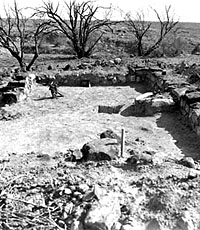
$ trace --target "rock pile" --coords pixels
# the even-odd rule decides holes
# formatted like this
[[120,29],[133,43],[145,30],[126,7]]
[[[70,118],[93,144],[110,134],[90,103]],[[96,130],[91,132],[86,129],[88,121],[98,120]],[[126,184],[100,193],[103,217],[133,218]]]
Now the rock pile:
[[[199,178],[200,174],[197,166],[198,162],[190,158],[183,158],[173,162],[170,162],[166,159],[159,163],[157,158],[161,158],[161,153],[153,149],[147,148],[144,141],[140,138],[136,138],[128,150],[129,157],[126,156],[125,159],[111,158],[109,160],[100,157],[103,151],[107,158],[109,156],[110,146],[105,143],[113,143],[115,147],[120,141],[120,137],[109,129],[99,134],[100,138],[91,142],[91,144],[86,143],[83,147],[81,151],[75,150],[69,150],[63,153],[58,152],[51,156],[47,154],[37,153],[32,152],[16,157],[14,153],[10,154],[5,164],[7,168],[2,170],[2,177],[0,197],[0,218],[2,222],[0,225],[4,230],[8,226],[12,229],[44,228],[44,229],[95,230],[130,230],[134,229],[139,230],[198,230],[199,223]],[[87,152],[88,156],[87,161],[80,161],[84,152],[85,148]],[[85,146],[91,146],[91,150],[87,148]],[[12,169],[11,162],[15,163]],[[104,150],[98,152],[101,147]],[[100,142],[100,146],[96,145]],[[104,148],[101,144],[105,144]]]
[[35,74],[27,73],[23,73],[19,74],[18,72],[14,75],[13,75],[11,80],[1,85],[0,86],[0,103],[1,105],[10,104],[22,101],[26,99],[31,92],[32,88],[34,84],[35,76]]

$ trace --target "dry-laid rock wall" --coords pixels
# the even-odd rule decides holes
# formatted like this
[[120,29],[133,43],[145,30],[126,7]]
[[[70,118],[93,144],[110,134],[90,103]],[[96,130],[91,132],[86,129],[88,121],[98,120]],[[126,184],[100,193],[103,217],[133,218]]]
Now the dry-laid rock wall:
[[[92,86],[104,86],[121,85],[125,84],[128,80],[127,79],[127,72],[123,71],[116,72],[96,71],[87,70],[85,71],[73,71],[61,72],[56,74],[55,77],[58,83],[58,85],[63,86],[87,86],[85,87]],[[48,82],[50,77],[48,75],[44,74],[40,74],[38,78],[37,82],[44,85],[48,85]]]
[[[117,73],[85,71],[80,72],[80,71],[65,72],[57,74],[56,77],[60,85],[73,86],[100,86],[121,85],[135,83],[142,83],[146,84],[152,88],[152,91],[161,93],[168,92],[175,102],[178,107],[182,113],[188,120],[193,130],[200,136],[200,90],[196,87],[189,83],[179,75],[158,67],[157,66],[153,67],[140,66],[130,67],[129,65],[128,71],[121,73],[122,72]],[[109,108],[110,113],[118,113],[123,105],[119,105],[115,109],[106,107],[106,112]],[[99,106],[99,112],[104,112],[104,106]]]
[[33,86],[35,83],[35,78],[36,78],[35,74],[31,73],[26,73],[23,75],[15,76],[15,78],[6,83],[2,85],[0,85],[0,106],[4,106],[6,104],[10,104],[23,101],[23,100],[27,99],[28,95],[31,93]]
[[131,74],[128,78],[133,82],[139,82],[148,83],[152,88],[154,90],[158,92],[169,92],[178,107],[183,115],[183,116],[187,118],[192,129],[200,136],[200,89],[190,84],[184,79],[180,75],[176,75],[176,76],[169,72],[168,74],[164,69],[154,68],[149,67],[137,68],[132,68]]

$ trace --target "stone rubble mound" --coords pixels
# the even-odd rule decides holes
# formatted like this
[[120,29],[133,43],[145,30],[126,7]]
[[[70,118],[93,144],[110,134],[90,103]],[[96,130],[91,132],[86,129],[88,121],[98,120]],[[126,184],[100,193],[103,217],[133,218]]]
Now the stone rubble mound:
[[[199,224],[198,200],[199,196],[198,192],[199,182],[199,171],[182,164],[183,163],[192,161],[188,159],[182,159],[178,162],[170,162],[171,169],[167,160],[159,165],[156,163],[152,164],[152,160],[159,154],[155,151],[150,151],[136,152],[133,148],[130,152],[131,156],[125,161],[121,160],[106,161],[106,160],[96,162],[92,161],[82,162],[70,162],[66,153],[55,153],[54,158],[43,154],[31,152],[21,156],[9,155],[9,159],[5,162],[9,166],[9,160],[14,162],[20,169],[20,174],[11,179],[6,169],[4,173],[4,178],[9,177],[10,183],[2,180],[0,198],[1,207],[0,218],[2,222],[0,226],[4,229],[10,228],[16,229],[45,228],[43,229],[96,230],[130,230],[134,229],[139,230],[198,230]],[[41,162],[44,168],[38,168],[36,162]],[[27,163],[32,166],[27,173],[26,168]],[[23,165],[18,165],[20,157],[23,161]],[[170,171],[175,167],[177,171]],[[49,178],[50,172],[53,176]],[[107,130],[102,133],[108,133]],[[186,199],[190,196],[190,200]]]
[[16,73],[10,72],[6,72],[2,73],[2,79],[6,79],[0,86],[0,105],[3,106],[7,104],[9,104],[9,105],[14,103],[23,101],[23,100],[27,99],[27,98],[31,92],[34,82],[35,78],[35,74],[22,72],[23,73],[16,71]]

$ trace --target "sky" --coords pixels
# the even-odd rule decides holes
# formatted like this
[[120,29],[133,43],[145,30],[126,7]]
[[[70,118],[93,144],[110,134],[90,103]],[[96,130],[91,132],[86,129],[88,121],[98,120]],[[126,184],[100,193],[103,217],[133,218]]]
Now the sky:
[[[171,5],[172,9],[171,13],[174,13],[176,19],[177,19],[181,22],[196,22],[200,23],[200,0],[96,0],[97,4],[101,6],[108,6],[112,3],[113,8],[116,9],[113,13],[113,19],[123,19],[119,10],[125,13],[130,12],[134,16],[135,13],[141,10],[145,12],[146,20],[155,21],[156,19],[155,15],[151,9],[151,7],[157,10],[161,15],[164,11],[165,7]],[[43,1],[48,2],[49,0],[16,0],[20,8],[21,7],[37,7],[42,5]],[[0,0],[0,14],[3,14],[4,5],[12,5],[15,0]],[[55,3],[60,2],[64,2],[61,0],[52,0],[50,1]],[[70,0],[64,0],[68,2]]]

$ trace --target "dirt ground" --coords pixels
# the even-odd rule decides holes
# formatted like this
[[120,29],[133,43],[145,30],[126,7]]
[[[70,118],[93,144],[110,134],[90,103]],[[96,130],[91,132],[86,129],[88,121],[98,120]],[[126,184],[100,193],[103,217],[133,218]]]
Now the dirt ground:
[[[200,159],[200,146],[199,139],[180,116],[179,112],[154,114],[154,116],[130,116],[126,117],[119,114],[98,113],[98,105],[112,105],[131,104],[139,94],[149,91],[146,87],[139,84],[129,86],[111,87],[58,87],[64,96],[57,99],[51,99],[48,87],[36,85],[30,98],[24,102],[5,107],[4,109],[13,113],[18,112],[22,115],[16,120],[0,121],[1,177],[1,191],[0,200],[2,206],[6,193],[7,198],[5,208],[0,210],[0,217],[3,222],[2,227],[8,226],[12,229],[71,229],[69,219],[58,218],[60,205],[65,205],[70,201],[60,196],[56,197],[53,202],[56,207],[51,213],[51,218],[47,218],[45,212],[40,210],[41,218],[38,219],[38,211],[32,208],[27,210],[26,203],[31,201],[31,205],[37,201],[41,204],[47,191],[52,182],[58,180],[57,185],[52,188],[53,193],[60,191],[61,187],[66,186],[70,179],[72,184],[85,183],[92,188],[96,183],[107,189],[119,192],[123,198],[121,202],[122,212],[120,221],[121,225],[129,223],[133,219],[146,225],[152,220],[156,219],[160,227],[155,229],[175,229],[177,221],[185,210],[189,209],[191,214],[194,228],[180,228],[180,230],[191,229],[197,230],[200,226],[199,219],[200,183],[199,176],[189,177],[191,169],[176,162],[184,156],[193,157],[197,164]],[[121,128],[125,128],[126,140],[126,155],[117,161],[98,163],[93,162],[78,164],[66,161],[65,157],[69,149],[80,149],[86,142],[99,138],[99,134],[107,129],[111,129],[120,136]],[[155,153],[159,162],[155,165],[143,165],[135,166],[125,163],[130,149],[141,152],[147,151]],[[38,194],[42,197],[36,198],[31,196]],[[74,207],[78,206],[76,199],[73,203]]]
[[137,138],[141,138],[145,144],[145,148],[151,148],[170,158],[179,157],[183,154],[198,159],[200,145],[196,136],[191,130],[180,122],[180,117],[176,113],[160,114],[150,117],[132,117],[134,116],[125,117],[119,114],[108,114],[98,113],[98,105],[113,105],[130,104],[139,95],[147,90],[143,86],[138,85],[119,87],[93,87],[89,88],[79,87],[60,87],[59,90],[64,94],[64,98],[51,99],[49,88],[37,85],[31,96],[27,101],[6,107],[7,111],[18,112],[22,114],[22,118],[11,121],[0,121],[0,150],[5,153],[15,153],[17,154],[31,152],[39,152],[51,155],[56,152],[64,152],[69,149],[81,148],[87,142],[98,137],[99,134],[107,129],[111,129],[119,135],[123,127],[126,131],[126,139],[131,143]]

